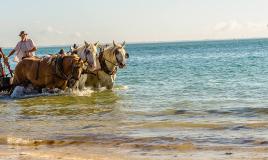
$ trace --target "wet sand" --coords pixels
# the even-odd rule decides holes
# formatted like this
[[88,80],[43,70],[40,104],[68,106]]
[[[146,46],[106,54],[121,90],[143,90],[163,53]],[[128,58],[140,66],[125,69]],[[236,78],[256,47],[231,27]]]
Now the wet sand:
[[[185,148],[165,150],[161,150],[155,149],[152,150],[148,149],[142,153],[142,151],[136,152],[131,151],[128,147],[124,148],[113,148],[105,146],[97,145],[79,145],[57,146],[47,146],[43,145],[37,146],[26,146],[4,145],[0,145],[0,159],[3,160],[49,160],[53,159],[70,160],[152,160],[161,160],[165,159],[184,160],[226,160],[224,159],[233,160],[243,160],[247,159],[256,160],[268,160],[268,147],[248,147],[244,148],[231,146],[205,147],[197,147],[193,148],[188,145],[185,145]],[[174,155],[171,158],[170,155]]]
[[0,159],[3,160],[18,160],[16,159],[25,160],[52,160],[56,159],[69,160],[112,160],[134,159],[125,155],[121,155],[111,152],[108,148],[106,149],[95,147],[93,148],[89,146],[85,147],[86,148],[74,146],[56,147],[51,147],[41,146],[37,147],[17,146],[0,146]]

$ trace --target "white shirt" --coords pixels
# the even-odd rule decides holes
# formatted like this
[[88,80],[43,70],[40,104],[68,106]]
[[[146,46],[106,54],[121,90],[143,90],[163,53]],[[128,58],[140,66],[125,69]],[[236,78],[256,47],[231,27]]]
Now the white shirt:
[[[15,62],[19,62],[23,59],[22,58],[27,56],[26,53],[27,52],[30,50],[31,50],[35,47],[35,43],[30,39],[25,40],[27,41],[22,41],[18,42],[18,43],[15,48],[16,54],[15,58],[14,59]],[[35,56],[35,54],[33,51],[30,56]]]

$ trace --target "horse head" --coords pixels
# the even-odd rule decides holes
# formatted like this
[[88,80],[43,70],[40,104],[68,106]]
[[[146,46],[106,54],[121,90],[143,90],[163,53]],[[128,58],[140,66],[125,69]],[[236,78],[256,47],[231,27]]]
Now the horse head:
[[97,52],[98,42],[93,44],[94,43],[89,43],[85,41],[85,44],[83,46],[76,48],[71,48],[71,52],[74,53],[76,53],[85,63],[86,61],[88,65],[88,69],[91,70],[95,70],[97,65]]
[[79,57],[75,55],[70,55],[72,56],[65,56],[64,58],[63,65],[64,69],[66,72],[69,78],[72,78],[76,80],[79,80],[83,71],[84,64],[83,60]]
[[129,54],[126,52],[125,47],[126,43],[124,41],[122,44],[118,44],[114,42],[116,41],[113,41],[113,46],[114,46],[113,48],[114,60],[119,67],[120,68],[124,68],[126,66],[126,62],[129,57]]

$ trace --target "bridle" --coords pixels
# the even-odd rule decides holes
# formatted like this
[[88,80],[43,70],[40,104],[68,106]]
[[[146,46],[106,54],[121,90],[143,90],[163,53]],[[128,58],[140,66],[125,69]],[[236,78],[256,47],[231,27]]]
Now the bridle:
[[65,57],[56,57],[55,60],[55,74],[60,78],[64,80],[68,80],[72,79],[76,68],[77,68],[77,65],[74,64],[72,59],[72,70],[70,74],[69,75],[65,73],[64,74],[63,63]]
[[[116,48],[112,50],[115,50],[111,53],[115,56],[116,60],[116,63],[114,63],[110,61],[103,57],[104,60],[108,62],[117,67],[118,65],[119,67],[119,61],[117,56],[115,55],[119,54],[115,52],[118,52],[118,48]],[[102,53],[103,54],[104,53],[104,49],[100,54]],[[128,53],[127,52],[127,54],[128,54]]]
[[[86,45],[83,50],[83,53],[85,53],[85,59],[87,60],[83,60],[84,64],[86,61],[88,64],[89,58],[88,60],[87,54],[92,54],[93,56],[93,54],[87,47]],[[75,51],[71,51],[71,54],[78,54],[77,50],[79,49],[75,49]]]
[[[106,59],[105,57],[104,59],[104,51],[106,50],[102,50],[99,55],[100,64],[101,66],[101,70],[103,70],[106,74],[110,75],[114,75],[118,72],[117,71],[119,65],[118,64],[118,60],[117,56],[115,56],[116,58],[116,63],[112,62],[111,61]],[[114,66],[115,68],[111,71],[108,67],[106,63],[107,62],[108,62]],[[111,53],[115,55],[117,54],[115,53],[117,49],[117,48]]]
[[120,66],[118,64],[118,60],[116,56],[116,62],[117,60],[116,64],[110,61],[103,57],[102,57],[104,60],[108,62],[114,66],[117,66],[115,67]]

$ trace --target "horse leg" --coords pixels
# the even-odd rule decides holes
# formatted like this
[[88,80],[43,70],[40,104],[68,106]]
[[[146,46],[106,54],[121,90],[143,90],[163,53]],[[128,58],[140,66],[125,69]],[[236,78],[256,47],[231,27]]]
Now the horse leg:
[[106,87],[106,89],[110,90],[113,89],[113,85],[114,85],[112,82],[110,85],[109,83]]
[[68,79],[67,86],[70,88],[75,88],[77,82],[75,81],[77,80],[71,79],[69,81]]
[[85,87],[85,86],[87,79],[87,74],[83,74],[79,80],[78,81],[78,88],[79,90],[83,90]]
[[68,81],[64,81],[63,84],[58,88],[64,91],[67,87],[67,85]]
[[113,79],[110,77],[106,79],[105,80],[103,84],[103,86],[107,87],[106,88],[106,89],[111,90],[113,88],[114,82],[113,84]]
[[20,85],[20,81],[21,82],[16,75],[15,77],[14,75],[13,81],[11,85],[17,87],[15,86]]

